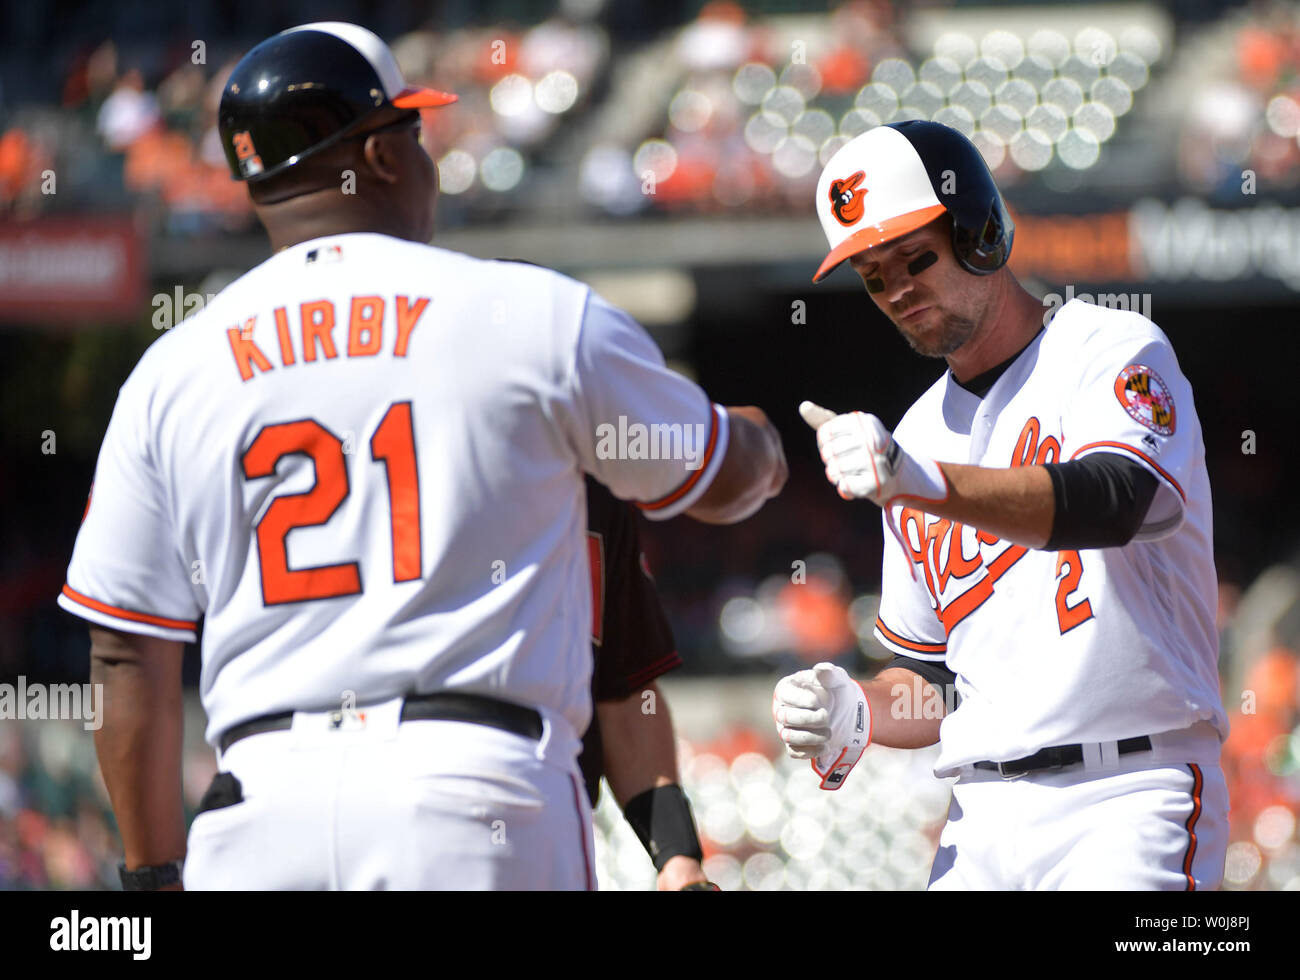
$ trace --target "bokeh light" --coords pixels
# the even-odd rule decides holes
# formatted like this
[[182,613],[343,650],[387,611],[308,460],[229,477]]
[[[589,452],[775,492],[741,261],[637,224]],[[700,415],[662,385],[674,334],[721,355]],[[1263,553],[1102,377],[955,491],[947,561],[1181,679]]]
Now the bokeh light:
[[563,70],[553,70],[541,78],[535,87],[534,94],[538,107],[547,113],[560,114],[569,111],[576,103],[579,92],[578,82],[572,74]]
[[758,112],[753,114],[747,122],[744,129],[744,138],[747,145],[757,153],[770,154],[788,134],[788,126],[785,118],[773,112]]
[[855,107],[867,110],[873,113],[882,120],[890,117],[897,109],[899,105],[898,96],[894,89],[887,85],[878,82],[874,82],[861,88],[855,98],[854,103]]
[[1077,171],[1093,166],[1098,160],[1100,153],[1100,144],[1097,136],[1086,129],[1069,128],[1057,143],[1056,150],[1058,156],[1065,165]]
[[1013,69],[1018,65],[1025,55],[1025,47],[1020,37],[1006,30],[995,30],[985,35],[980,44],[980,50],[983,55],[995,59],[1008,69]]
[[872,81],[881,84],[887,85],[896,92],[903,92],[915,82],[915,72],[910,63],[900,58],[886,58],[878,63],[872,73]]
[[776,86],[777,81],[775,72],[768,66],[757,62],[750,62],[741,66],[734,76],[732,86],[736,97],[743,103],[750,105],[758,105],[772,88]]
[[684,89],[676,94],[669,105],[669,121],[677,129],[685,133],[693,133],[707,125],[713,113],[713,105],[708,96],[696,90]]
[[489,152],[482,161],[479,168],[480,179],[485,187],[496,192],[508,192],[519,184],[523,177],[526,167],[524,159],[518,151],[510,147],[497,147]]
[[958,62],[951,58],[942,56],[936,56],[928,59],[923,62],[918,73],[920,80],[935,85],[945,94],[949,92],[963,80],[962,67]]
[[489,94],[489,102],[494,112],[501,116],[508,117],[519,116],[528,110],[533,101],[533,88],[531,82],[520,74],[512,74],[504,77],[493,86]]
[[451,149],[438,162],[439,186],[441,193],[452,195],[458,195],[468,190],[473,185],[477,171],[477,165],[472,155],[463,149]]
[[643,141],[633,156],[633,169],[639,179],[644,180],[651,175],[656,183],[668,180],[677,169],[678,155],[676,149],[668,141],[657,139]]
[[817,144],[807,137],[800,135],[791,135],[780,141],[772,152],[772,165],[777,172],[788,178],[799,178],[809,174],[817,163]]
[[1018,166],[1027,171],[1035,171],[1043,169],[1051,161],[1053,152],[1053,140],[1038,129],[1026,129],[1017,134],[1009,143],[1010,156]]
[[979,54],[979,50],[975,40],[968,35],[956,32],[942,34],[934,43],[934,52],[936,56],[946,57],[963,67]]
[[1257,876],[1262,866],[1262,856],[1259,849],[1253,842],[1239,841],[1230,844],[1227,849],[1224,873],[1224,884],[1236,888],[1246,887]]
[[933,121],[946,125],[959,131],[969,138],[975,130],[975,119],[970,111],[960,106],[948,105],[938,111],[933,117]]

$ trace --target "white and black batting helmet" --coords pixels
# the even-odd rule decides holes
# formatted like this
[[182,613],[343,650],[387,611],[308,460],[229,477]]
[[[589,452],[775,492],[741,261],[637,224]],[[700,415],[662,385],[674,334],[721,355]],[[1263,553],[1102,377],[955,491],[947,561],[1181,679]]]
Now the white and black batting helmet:
[[935,122],[913,120],[880,126],[859,135],[836,152],[822,172],[816,191],[817,212],[831,248],[812,281],[819,281],[854,254],[898,238],[948,213],[952,218],[952,248],[959,264],[974,275],[987,275],[1002,267],[1010,256],[1015,227],[980,151],[959,131]]

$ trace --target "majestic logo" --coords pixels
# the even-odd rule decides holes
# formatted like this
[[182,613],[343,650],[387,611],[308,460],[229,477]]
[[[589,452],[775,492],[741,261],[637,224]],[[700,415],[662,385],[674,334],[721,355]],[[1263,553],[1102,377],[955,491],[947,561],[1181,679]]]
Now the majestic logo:
[[1173,396],[1159,375],[1149,367],[1139,364],[1131,364],[1120,372],[1115,382],[1114,391],[1121,404],[1133,419],[1160,435],[1169,436],[1175,432],[1176,416]]
[[242,131],[232,134],[232,145],[236,155],[242,175],[248,177],[261,173],[264,169],[263,163],[255,148],[250,135],[248,131]]
[[864,214],[864,197],[867,192],[866,188],[858,189],[865,176],[864,171],[858,171],[847,178],[832,180],[829,189],[829,196],[832,212],[838,222],[847,227],[855,224]]

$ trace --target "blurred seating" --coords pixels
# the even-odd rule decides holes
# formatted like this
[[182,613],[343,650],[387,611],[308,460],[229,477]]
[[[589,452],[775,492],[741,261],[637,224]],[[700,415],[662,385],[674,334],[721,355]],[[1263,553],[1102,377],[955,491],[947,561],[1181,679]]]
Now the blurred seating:
[[[535,217],[727,212],[804,213],[820,167],[846,140],[872,126],[909,118],[934,119],[963,130],[975,140],[1004,185],[1094,167],[1162,56],[1159,40],[1142,28],[1113,35],[1092,27],[1071,38],[1050,30],[942,34],[925,50],[910,50],[899,18],[902,8],[889,0],[847,0],[826,13],[754,15],[733,0],[713,0],[687,23],[621,51],[617,67],[610,58],[612,39],[599,21],[558,15],[533,26],[464,26],[442,31],[416,30],[392,40],[406,77],[459,93],[459,104],[424,114],[429,147],[439,166],[444,199],[443,226],[498,219],[504,213]],[[160,233],[183,235],[253,227],[242,188],[220,185],[225,166],[214,129],[216,105],[231,60],[196,66],[181,48],[144,70],[108,42],[75,57],[63,82],[61,117],[96,135],[98,153],[127,155],[125,189]],[[1283,75],[1295,48],[1257,30],[1243,41],[1243,71],[1253,80]],[[86,150],[68,135],[51,150],[58,168]],[[211,50],[236,52],[249,41],[213,40]],[[1278,146],[1264,146],[1261,168],[1279,156]],[[57,209],[59,200],[31,198],[34,208]],[[54,110],[53,106],[25,105],[18,113]]]

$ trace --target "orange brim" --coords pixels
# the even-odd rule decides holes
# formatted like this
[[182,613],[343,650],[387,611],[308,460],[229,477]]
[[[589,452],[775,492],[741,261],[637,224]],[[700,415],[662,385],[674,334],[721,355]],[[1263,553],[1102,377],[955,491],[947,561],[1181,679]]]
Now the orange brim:
[[427,88],[413,86],[405,89],[392,99],[392,104],[399,108],[419,108],[444,106],[454,103],[459,99],[457,95]]
[[830,251],[813,278],[814,283],[819,281],[852,255],[904,235],[940,217],[947,209],[942,205],[934,205],[887,219],[881,223],[867,226],[852,235]]

